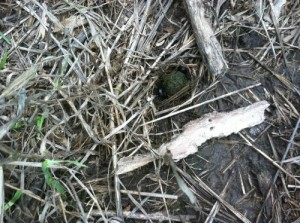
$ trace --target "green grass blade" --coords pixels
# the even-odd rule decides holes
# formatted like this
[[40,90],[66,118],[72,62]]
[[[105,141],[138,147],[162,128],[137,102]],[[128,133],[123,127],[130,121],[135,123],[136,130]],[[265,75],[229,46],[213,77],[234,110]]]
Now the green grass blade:
[[41,113],[43,114],[41,115],[36,118],[36,123],[39,131],[40,129],[41,131],[44,121],[45,121],[45,117],[46,117],[45,113]]
[[18,129],[22,127],[22,124],[19,122],[18,122],[14,124],[12,128],[13,129]]
[[49,168],[48,162],[47,160],[42,163],[42,170],[44,174],[46,182],[48,185],[54,187],[61,195],[63,199],[66,197],[64,188],[63,187],[58,181],[53,178],[51,172],[50,173],[48,166]]
[[60,166],[61,163],[69,163],[79,167],[86,167],[86,165],[82,164],[81,163],[77,161],[67,160],[44,160],[46,161],[42,162],[42,170],[44,174],[46,182],[48,185],[53,187],[62,195],[62,199],[66,197],[66,193],[62,185],[57,180],[53,178],[51,173],[48,169],[52,167],[56,167]]
[[3,69],[5,65],[7,60],[8,54],[7,52],[4,52],[3,58],[1,59],[0,64],[0,70],[2,70]]
[[5,204],[4,209],[5,210],[7,210],[11,207],[19,200],[23,193],[19,190],[17,191],[16,192],[13,197],[9,202]]
[[9,39],[1,32],[0,31],[0,35],[5,41],[5,42],[11,46],[12,45]]
[[60,89],[62,81],[61,81],[59,77],[56,81],[55,79],[54,86],[55,89]]

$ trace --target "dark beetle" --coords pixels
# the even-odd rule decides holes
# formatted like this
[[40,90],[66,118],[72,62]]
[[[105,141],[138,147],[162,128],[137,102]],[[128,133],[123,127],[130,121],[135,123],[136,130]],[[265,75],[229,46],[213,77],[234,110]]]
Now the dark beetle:
[[188,69],[182,66],[179,66],[176,70],[169,74],[164,74],[158,86],[158,95],[163,98],[165,98],[170,97],[178,92],[188,84],[190,77],[189,79],[189,74]]

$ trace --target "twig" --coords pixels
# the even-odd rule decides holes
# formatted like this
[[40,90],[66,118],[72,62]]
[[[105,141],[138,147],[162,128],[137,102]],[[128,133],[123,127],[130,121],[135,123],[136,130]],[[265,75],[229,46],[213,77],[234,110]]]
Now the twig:
[[207,65],[209,71],[215,76],[221,76],[228,70],[228,66],[224,58],[223,58],[221,46],[216,38],[214,33],[210,25],[205,16],[204,9],[204,5],[203,1],[193,0],[185,0],[185,4],[188,12],[193,29],[196,41],[199,49]]
[[[205,223],[213,223],[215,219],[215,217],[219,211],[221,206],[220,202],[218,201],[216,201],[211,209],[211,210],[205,221]],[[224,198],[227,191],[229,185],[229,181],[228,181],[222,191],[220,195],[221,198]]]
[[294,180],[299,184],[300,184],[300,181],[294,176],[288,172],[280,165],[269,157],[268,155],[263,152],[249,141],[243,134],[239,133],[240,136],[246,141],[248,145],[260,154],[269,161],[276,167],[281,171]]
[[298,88],[293,84],[285,78],[282,76],[276,73],[269,68],[261,62],[255,57],[250,53],[248,51],[247,54],[261,66],[268,71],[273,75],[281,82],[289,88],[300,95],[300,92]]
[[288,72],[290,72],[289,69],[287,60],[285,52],[283,43],[278,26],[278,20],[274,14],[274,6],[272,0],[268,0],[270,5],[271,10],[271,14],[270,12],[272,18],[276,33],[277,37],[277,38],[279,41],[282,53],[282,54],[284,61],[286,67]]
[[243,222],[246,223],[250,223],[251,221],[238,211],[231,205],[216,193],[206,184],[197,176],[195,176],[197,180],[197,182],[189,175],[177,167],[177,171],[182,175],[189,181],[194,185],[197,185],[202,188],[216,199],[229,210],[238,218]]
[[[262,213],[264,209],[263,207],[267,204],[266,203],[270,196],[276,181],[280,173],[280,170],[277,170],[276,174],[274,175],[272,183],[265,198],[265,200],[259,213],[256,219],[256,223],[260,222],[260,220]],[[296,125],[293,132],[288,144],[288,145],[284,154],[281,160],[280,165],[282,165],[284,160],[285,160],[288,153],[291,148],[292,148],[294,139],[297,133],[298,127],[299,129],[300,121],[300,117],[299,117]],[[300,183],[296,178],[293,178],[299,185]]]
[[[161,145],[158,150],[152,150],[153,153],[151,153],[140,155],[124,157],[119,160],[117,174],[123,174],[145,165],[150,162],[154,161],[155,159],[163,157],[167,151],[170,151],[173,159],[177,161],[191,154],[195,153],[200,145],[211,138],[227,136],[235,132],[235,133],[245,128],[252,127],[264,121],[264,110],[270,105],[265,101],[260,101],[249,106],[237,109],[230,112],[216,113],[217,112],[206,114],[202,119],[197,119],[187,124],[183,132],[175,137],[168,143]],[[156,156],[152,155],[156,153]]]
[[176,112],[172,112],[169,114],[153,120],[142,124],[140,126],[146,125],[152,123],[168,118],[184,112],[188,111],[206,104],[208,104],[210,103],[230,96],[247,90],[261,85],[261,83],[257,83],[241,89],[233,91],[223,95],[217,97],[206,101],[192,106],[186,108],[178,111]]
[[[160,212],[148,213],[147,215],[140,213],[138,213],[132,214],[131,211],[123,211],[123,216],[126,218],[137,219],[142,220],[161,221],[165,221],[184,222],[189,222],[194,219],[196,219],[196,216],[194,215],[168,215],[162,212]],[[113,211],[108,210],[106,213],[109,216],[114,216],[117,214]],[[99,216],[99,213],[96,211],[92,211],[91,215],[92,214],[94,216]]]

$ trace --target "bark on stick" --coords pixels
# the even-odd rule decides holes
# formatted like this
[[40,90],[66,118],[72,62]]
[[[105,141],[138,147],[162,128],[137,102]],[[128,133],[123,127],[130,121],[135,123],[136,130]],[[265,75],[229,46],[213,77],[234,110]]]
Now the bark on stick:
[[168,150],[171,153],[173,160],[177,161],[186,157],[191,154],[198,152],[198,146],[202,145],[206,141],[212,138],[224,137],[233,133],[237,133],[243,129],[255,126],[263,122],[265,118],[264,113],[265,109],[269,106],[269,103],[265,101],[260,101],[246,107],[244,107],[228,112],[215,112],[207,114],[200,118],[192,121],[185,125],[182,133],[172,138],[168,143],[161,145],[159,149],[155,150],[151,153],[129,157],[125,157],[119,160],[117,174],[122,174],[133,170],[143,166],[155,160],[155,159],[163,157]]
[[217,76],[221,76],[227,71],[228,67],[227,63],[223,57],[221,47],[218,41],[215,36],[210,24],[205,16],[205,13],[203,0],[185,0],[186,9],[190,19],[193,29],[195,38],[199,49],[201,54],[207,65],[208,69],[213,75]]

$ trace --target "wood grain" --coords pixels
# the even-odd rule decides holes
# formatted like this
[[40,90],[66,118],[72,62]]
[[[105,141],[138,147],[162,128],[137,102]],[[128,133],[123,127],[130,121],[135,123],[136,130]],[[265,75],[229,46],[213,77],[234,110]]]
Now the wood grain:
[[215,36],[210,24],[205,16],[204,4],[202,0],[186,0],[185,3],[186,9],[190,19],[193,29],[195,38],[199,49],[201,54],[207,65],[207,67],[211,74],[217,76],[221,76],[228,70],[228,66],[224,58],[223,58],[221,46]]

